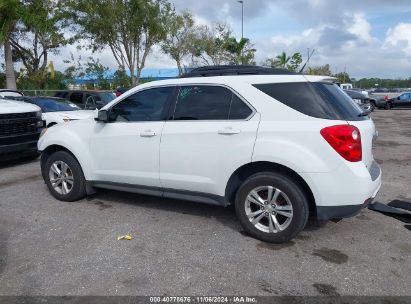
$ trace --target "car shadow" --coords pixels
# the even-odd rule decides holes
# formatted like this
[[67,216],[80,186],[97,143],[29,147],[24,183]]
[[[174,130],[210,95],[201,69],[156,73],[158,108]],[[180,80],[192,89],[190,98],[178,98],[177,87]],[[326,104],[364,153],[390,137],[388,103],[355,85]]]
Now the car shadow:
[[125,204],[158,210],[203,217],[217,220],[218,222],[231,229],[239,232],[242,229],[236,217],[234,206],[223,207],[215,205],[199,203],[197,202],[157,197],[119,191],[104,189],[99,189],[97,193],[87,197],[87,200],[97,204],[106,203],[116,203]]
[[19,159],[15,159],[6,161],[0,161],[0,169],[2,169],[14,167],[28,164],[38,162],[39,160],[39,158],[34,159],[32,158],[27,159],[23,158]]

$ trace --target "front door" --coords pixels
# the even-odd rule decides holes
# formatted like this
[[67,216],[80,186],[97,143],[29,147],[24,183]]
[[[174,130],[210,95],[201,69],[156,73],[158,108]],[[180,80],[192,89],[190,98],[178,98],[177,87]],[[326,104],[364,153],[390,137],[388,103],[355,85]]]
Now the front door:
[[94,176],[96,181],[155,187],[160,187],[159,174],[159,149],[161,134],[165,121],[174,89],[173,87],[161,87],[139,91],[127,97],[116,104],[109,110],[109,123],[97,123],[91,141],[91,146]]

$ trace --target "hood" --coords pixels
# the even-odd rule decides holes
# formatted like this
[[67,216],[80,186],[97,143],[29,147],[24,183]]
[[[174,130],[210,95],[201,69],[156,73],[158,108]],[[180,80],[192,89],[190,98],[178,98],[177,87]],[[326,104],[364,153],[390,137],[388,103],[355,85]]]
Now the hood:
[[75,120],[84,119],[92,117],[94,117],[94,111],[92,110],[80,110],[76,111],[70,111],[54,112],[50,112],[45,114],[52,114],[60,116],[62,118],[67,118]]
[[38,106],[31,104],[23,102],[0,98],[0,114],[22,113],[30,112],[34,112],[41,111],[41,110]]

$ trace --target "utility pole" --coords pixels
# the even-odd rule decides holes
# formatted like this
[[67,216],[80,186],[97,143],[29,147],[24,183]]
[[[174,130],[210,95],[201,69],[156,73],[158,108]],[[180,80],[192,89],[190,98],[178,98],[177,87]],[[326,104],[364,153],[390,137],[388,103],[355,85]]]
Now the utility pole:
[[242,7],[242,32],[241,36],[242,40],[244,37],[244,2],[245,1],[241,0],[237,2],[240,3]]

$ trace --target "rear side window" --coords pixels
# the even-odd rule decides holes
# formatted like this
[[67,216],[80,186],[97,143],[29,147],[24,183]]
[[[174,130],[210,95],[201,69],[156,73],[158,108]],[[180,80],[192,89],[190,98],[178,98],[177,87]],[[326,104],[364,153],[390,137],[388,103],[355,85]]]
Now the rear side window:
[[182,86],[180,89],[177,100],[174,116],[174,120],[224,120],[228,119],[232,94],[232,92],[226,88],[215,86]]
[[196,86],[184,86],[180,87],[174,114],[174,120],[211,120],[244,119],[248,117],[252,114],[252,110],[237,96],[230,90],[226,88],[218,86]]
[[237,95],[233,94],[230,108],[229,117],[230,120],[245,119],[249,117],[252,113],[252,111]]
[[352,99],[337,86],[331,83],[319,83],[300,82],[298,83],[286,83],[264,84],[257,84],[253,86],[271,97],[292,108],[302,113],[313,117],[325,119],[354,121],[370,119],[366,116],[361,116],[362,111],[360,107],[355,104]]

